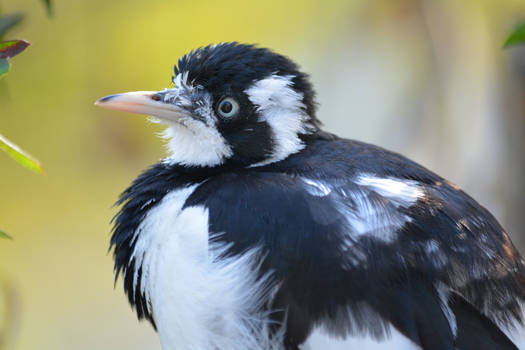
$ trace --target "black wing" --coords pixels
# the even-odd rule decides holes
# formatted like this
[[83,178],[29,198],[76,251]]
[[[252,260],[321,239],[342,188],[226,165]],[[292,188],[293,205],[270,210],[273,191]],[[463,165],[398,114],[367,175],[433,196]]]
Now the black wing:
[[[287,309],[287,345],[291,350],[303,343],[315,325],[325,323],[337,335],[366,332],[381,338],[387,320],[424,349],[516,349],[498,327],[521,319],[520,305],[525,299],[525,271],[523,261],[506,234],[494,218],[470,197],[434,174],[400,156],[371,146],[340,141],[325,141],[331,150],[314,149],[314,153],[328,156],[315,158],[304,153],[280,164],[255,171],[224,174],[211,179],[199,187],[185,205],[204,205],[209,208],[210,232],[221,233],[220,239],[231,244],[230,254],[237,254],[254,247],[263,247],[266,256],[261,273],[272,271],[280,286],[273,305],[274,310]],[[396,196],[388,181],[407,186]]]

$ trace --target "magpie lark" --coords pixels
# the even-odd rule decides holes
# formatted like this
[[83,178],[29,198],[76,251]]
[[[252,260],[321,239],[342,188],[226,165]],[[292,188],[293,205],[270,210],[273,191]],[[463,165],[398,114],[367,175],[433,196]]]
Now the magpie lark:
[[307,77],[291,59],[263,48],[233,42],[203,47],[184,55],[174,68],[173,87],[157,92],[143,91],[111,95],[96,101],[102,107],[153,116],[154,120],[167,126],[164,135],[170,155],[141,174],[120,197],[111,243],[114,253],[116,277],[123,275],[125,291],[139,318],[148,319],[157,330],[163,350],[285,350],[388,349],[462,350],[525,349],[522,326],[525,297],[525,263],[505,232],[492,215],[458,187],[416,163],[400,155],[372,145],[337,137],[321,130],[314,100],[314,91]]

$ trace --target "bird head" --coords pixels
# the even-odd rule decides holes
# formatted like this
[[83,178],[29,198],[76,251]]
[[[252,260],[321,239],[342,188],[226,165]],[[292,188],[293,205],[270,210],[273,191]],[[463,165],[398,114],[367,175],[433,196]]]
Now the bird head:
[[116,94],[99,99],[95,104],[107,108],[152,116],[153,120],[167,125],[164,135],[168,140],[169,156],[166,161],[186,166],[213,167],[228,164],[238,166],[257,166],[279,161],[304,148],[304,138],[318,130],[319,123],[315,116],[314,92],[306,74],[301,72],[296,64],[288,58],[264,48],[234,42],[202,47],[182,56],[174,68],[173,87],[159,91],[141,91]]

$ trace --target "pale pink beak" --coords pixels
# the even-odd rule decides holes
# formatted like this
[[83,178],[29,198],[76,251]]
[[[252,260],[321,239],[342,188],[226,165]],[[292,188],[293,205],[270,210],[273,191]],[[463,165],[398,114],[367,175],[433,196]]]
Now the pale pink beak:
[[172,103],[163,102],[163,96],[162,92],[150,91],[136,91],[106,96],[96,101],[95,105],[110,109],[127,112],[139,114],[151,115],[158,118],[167,120],[176,121],[185,112],[182,108]]

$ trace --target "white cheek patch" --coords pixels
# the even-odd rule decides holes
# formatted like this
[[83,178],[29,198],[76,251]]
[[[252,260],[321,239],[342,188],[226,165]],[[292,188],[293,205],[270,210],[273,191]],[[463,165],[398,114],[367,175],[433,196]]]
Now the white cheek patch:
[[[226,159],[232,156],[233,152],[230,146],[216,128],[216,118],[213,111],[212,97],[208,95],[204,98],[193,102],[187,99],[196,88],[187,84],[187,73],[182,73],[176,76],[173,82],[177,85],[174,89],[166,90],[166,95],[165,100],[172,102],[175,100],[183,106],[189,107],[196,102],[193,112],[197,115],[193,116],[186,115],[181,117],[178,121],[169,121],[152,119],[153,122],[159,122],[167,124],[168,128],[160,135],[167,140],[167,148],[169,155],[164,161],[170,164],[178,164],[186,166],[214,166],[222,164]],[[180,92],[184,89],[184,93]],[[194,118],[201,118],[198,120]]]
[[250,101],[256,106],[262,121],[266,121],[271,126],[275,144],[274,152],[270,158],[253,166],[260,166],[279,161],[299,151],[305,147],[299,136],[301,134],[307,134],[312,132],[313,128],[308,122],[308,116],[304,110],[303,95],[292,88],[292,80],[293,76],[279,76],[274,74],[255,83],[245,91]]
[[233,155],[233,151],[227,142],[214,126],[210,126],[189,117],[178,123],[170,123],[167,129],[163,132],[162,137],[167,140],[167,148],[170,155],[164,161],[170,164],[178,164],[186,166],[214,166],[222,164],[225,160]]

